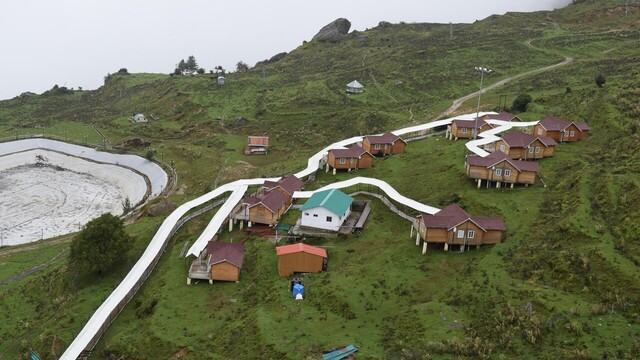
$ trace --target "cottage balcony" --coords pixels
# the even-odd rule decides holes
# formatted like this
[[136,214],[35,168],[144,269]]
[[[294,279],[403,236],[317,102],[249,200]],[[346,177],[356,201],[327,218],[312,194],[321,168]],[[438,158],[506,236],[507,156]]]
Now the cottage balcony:
[[197,259],[192,262],[189,271],[189,279],[198,279],[209,280],[209,271],[208,260],[203,260]]

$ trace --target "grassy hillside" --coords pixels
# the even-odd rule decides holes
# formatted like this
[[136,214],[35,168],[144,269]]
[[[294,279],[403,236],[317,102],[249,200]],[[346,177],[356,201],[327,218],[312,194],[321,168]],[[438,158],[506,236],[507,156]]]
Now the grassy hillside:
[[[303,167],[308,155],[338,139],[430,120],[445,109],[453,99],[477,90],[479,78],[472,68],[480,64],[496,71],[485,79],[486,84],[572,57],[573,63],[551,71],[521,78],[483,96],[483,109],[494,109],[504,94],[510,102],[518,93],[529,93],[535,98],[524,118],[537,119],[552,114],[590,123],[592,135],[580,143],[559,145],[555,157],[539,161],[546,186],[510,190],[476,189],[463,173],[464,144],[437,137],[410,143],[406,153],[376,162],[374,168],[354,174],[321,174],[311,188],[357,175],[377,177],[390,183],[403,194],[436,207],[456,202],[473,214],[503,216],[508,227],[505,243],[460,253],[433,248],[424,257],[409,236],[409,223],[393,215],[379,201],[361,236],[313,242],[329,247],[329,272],[306,276],[307,298],[303,303],[290,300],[286,280],[277,276],[272,243],[237,232],[223,232],[222,239],[245,242],[248,252],[240,283],[186,286],[186,260],[177,256],[185,243],[195,239],[212,213],[191,222],[175,236],[154,273],[97,346],[93,358],[111,355],[131,359],[318,358],[323,350],[351,343],[361,347],[358,358],[628,358],[640,358],[640,240],[635,226],[640,220],[636,204],[640,201],[639,108],[640,81],[637,68],[640,10],[634,5],[626,18],[621,1],[580,1],[562,10],[529,14],[508,13],[471,24],[454,25],[452,38],[448,24],[389,24],[353,34],[339,44],[307,42],[276,63],[267,64],[264,81],[261,67],[227,75],[227,85],[217,86],[206,76],[182,77],[154,74],[110,75],[98,91],[54,91],[0,102],[0,137],[44,132],[95,143],[100,141],[90,126],[95,124],[114,144],[137,135],[149,140],[166,160],[174,160],[186,194],[172,196],[177,203],[188,200],[216,184],[243,177],[283,174]],[[97,305],[126,272],[126,268],[105,278],[72,279],[61,265],[0,288],[0,357],[17,357],[31,346],[48,359],[60,354]],[[8,276],[49,259],[66,247],[57,244],[41,255],[0,257],[0,273]],[[267,157],[245,157],[239,152],[248,134],[269,134],[274,148]],[[162,219],[147,217],[127,229],[136,236],[136,248],[129,256],[131,265]],[[345,96],[344,85],[355,78],[366,86],[364,95]],[[126,120],[134,111],[155,115],[158,120],[135,126]],[[249,119],[249,125],[233,128],[232,122],[240,115]],[[600,73],[607,77],[605,87],[597,88],[593,78]],[[475,110],[475,99],[460,108],[461,113]]]

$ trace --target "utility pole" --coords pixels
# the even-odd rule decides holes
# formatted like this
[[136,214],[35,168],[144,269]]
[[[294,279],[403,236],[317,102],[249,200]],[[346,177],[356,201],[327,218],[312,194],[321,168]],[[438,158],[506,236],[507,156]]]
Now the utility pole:
[[478,121],[480,106],[480,102],[482,91],[483,79],[484,73],[490,73],[492,70],[482,67],[475,67],[475,70],[481,73],[480,89],[478,93],[477,112],[475,120],[475,126],[473,139],[475,140],[477,138],[478,130]]

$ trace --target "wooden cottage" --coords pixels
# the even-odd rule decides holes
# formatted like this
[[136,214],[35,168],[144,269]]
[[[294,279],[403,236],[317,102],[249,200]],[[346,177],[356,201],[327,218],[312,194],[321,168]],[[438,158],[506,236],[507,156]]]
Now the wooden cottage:
[[282,215],[287,210],[291,203],[291,197],[284,194],[280,191],[275,190],[261,194],[258,196],[246,196],[243,200],[243,213],[245,219],[249,221],[249,227],[252,223],[256,223],[268,225],[273,225],[277,223]]
[[486,120],[498,120],[510,122],[523,122],[523,120],[518,117],[518,116],[508,112],[503,111],[497,114],[486,114],[481,117],[481,119]]
[[363,93],[364,89],[362,84],[361,84],[356,80],[355,80],[350,83],[346,85],[346,91],[347,93],[356,94]]
[[480,133],[487,130],[491,129],[493,127],[483,119],[477,119],[477,130],[476,127],[476,120],[474,119],[470,120],[454,119],[451,124],[447,127],[446,138],[458,140],[456,139],[462,138],[471,139],[475,137],[476,132]]
[[512,130],[495,143],[495,149],[505,153],[512,159],[530,160],[553,156],[556,143],[552,138],[544,136],[536,136]]
[[[475,245],[478,247],[483,244],[495,244],[501,242],[503,233],[506,229],[503,219],[495,217],[487,217],[471,216],[456,204],[452,204],[441,210],[433,215],[426,214],[420,215],[414,223],[414,227],[417,231],[416,238],[416,245],[420,245],[421,240],[423,243],[423,254],[427,252],[427,243],[437,243],[444,244],[445,251],[449,251],[449,246],[454,245],[459,245],[462,252],[468,246]],[[413,236],[413,227],[412,232],[411,236]]]
[[263,136],[248,136],[247,141],[243,150],[244,155],[252,155],[259,154],[266,155],[269,144],[269,137]]
[[370,168],[372,165],[374,157],[371,153],[365,150],[361,147],[357,145],[354,145],[346,149],[332,149],[328,151],[326,169],[327,173],[331,167],[335,175],[337,169],[350,171],[354,169],[361,169]]
[[210,270],[209,272],[211,281],[239,281],[241,268],[243,263],[245,251],[244,243],[229,243],[214,241],[210,241],[207,245],[206,251],[210,255],[209,260]]
[[194,260],[189,270],[189,274],[187,280],[187,284],[191,284],[191,279],[196,279],[209,280],[210,285],[215,281],[239,281],[241,269],[243,264],[245,249],[243,243],[229,243],[214,241],[210,241],[197,259]]
[[538,169],[538,165],[536,162],[517,160],[511,159],[508,155],[500,151],[496,151],[484,157],[473,155],[467,156],[465,163],[465,170],[468,177],[477,180],[478,188],[481,186],[482,180],[486,180],[488,187],[490,182],[496,182],[496,188],[500,188],[502,183],[511,184],[512,189],[515,184],[525,184],[525,186],[535,183]]
[[558,142],[572,142],[580,140],[588,136],[590,129],[586,122],[574,122],[556,117],[547,117],[534,126],[534,135],[539,136],[547,136]]
[[302,180],[298,179],[295,175],[288,175],[290,176],[283,177],[275,182],[269,181],[265,181],[262,188],[264,192],[279,191],[284,195],[288,197],[287,206],[291,205],[292,201],[292,197],[295,192],[302,190],[305,184]]
[[351,205],[353,202],[353,198],[339,190],[333,189],[315,192],[305,203],[300,210],[302,212],[301,217],[300,226],[331,231],[339,231],[341,226],[351,213]]
[[375,156],[384,156],[386,155],[403,153],[405,151],[406,143],[402,138],[388,131],[381,135],[364,136],[362,148]]
[[278,260],[278,272],[280,276],[290,276],[297,272],[321,272],[326,269],[327,259],[327,254],[325,249],[320,248],[301,243],[294,244],[276,247],[276,252]]

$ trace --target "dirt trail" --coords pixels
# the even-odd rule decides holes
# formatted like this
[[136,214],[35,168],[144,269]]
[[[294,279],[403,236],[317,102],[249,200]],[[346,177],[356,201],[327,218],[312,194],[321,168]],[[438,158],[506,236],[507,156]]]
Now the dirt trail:
[[575,60],[570,57],[566,57],[562,62],[548,66],[533,70],[529,71],[507,78],[485,87],[481,91],[477,91],[457,99],[453,101],[452,105],[438,116],[438,118],[444,118],[448,117],[459,108],[461,104],[468,100],[477,96],[481,93],[484,93],[506,84],[511,81],[527,76],[536,74],[554,69],[571,63]]

